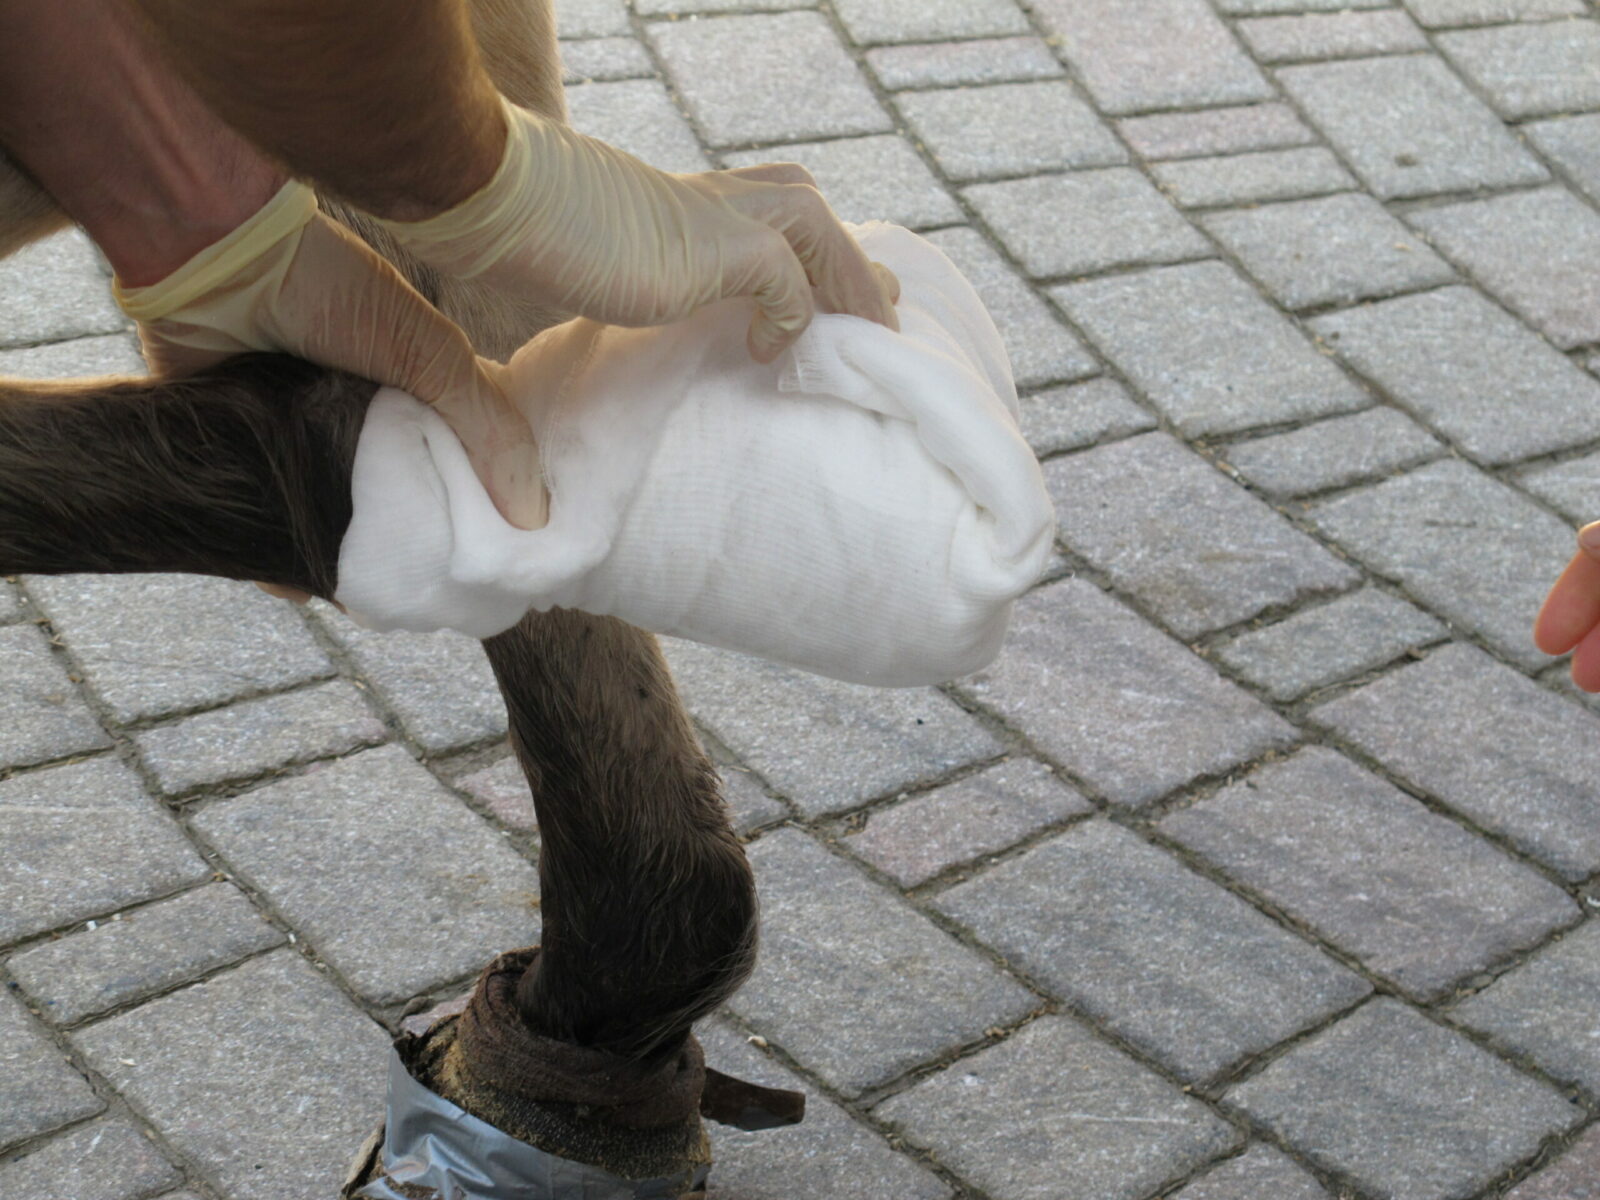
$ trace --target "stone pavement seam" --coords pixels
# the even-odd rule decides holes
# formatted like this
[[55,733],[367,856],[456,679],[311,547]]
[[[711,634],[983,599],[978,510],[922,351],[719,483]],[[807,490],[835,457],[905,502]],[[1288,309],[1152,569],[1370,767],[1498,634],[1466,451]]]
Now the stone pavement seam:
[[[822,1093],[839,1102],[852,1119],[882,1134],[966,1198],[984,1195],[940,1163],[936,1152],[910,1150],[891,1125],[875,1118],[870,1110],[887,1097],[913,1088],[922,1080],[1004,1042],[1036,1020],[1038,1013],[1075,1011],[1032,982],[1026,973],[933,909],[931,902],[963,879],[1016,859],[1089,820],[1102,818],[1125,828],[1213,885],[1244,899],[1248,906],[1374,984],[1374,973],[1287,915],[1271,899],[1201,861],[1154,828],[1162,817],[1210,797],[1232,780],[1240,778],[1306,744],[1326,745],[1421,802],[1428,813],[1446,818],[1475,838],[1488,841],[1514,862],[1528,866],[1583,905],[1581,920],[1589,920],[1594,881],[1564,882],[1553,871],[1453,809],[1399,780],[1394,773],[1331,731],[1308,720],[1308,714],[1318,706],[1397,672],[1441,643],[1435,638],[1384,662],[1322,686],[1288,704],[1272,702],[1265,689],[1221,662],[1216,652],[1230,638],[1250,629],[1271,628],[1291,616],[1312,613],[1366,588],[1399,599],[1441,619],[1449,640],[1479,646],[1497,663],[1517,669],[1521,677],[1531,677],[1544,689],[1567,695],[1555,678],[1556,668],[1518,666],[1478,632],[1457,627],[1396,580],[1388,579],[1355,559],[1305,515],[1309,501],[1321,502],[1359,493],[1374,485],[1370,478],[1299,495],[1292,503],[1275,502],[1226,463],[1230,448],[1245,440],[1312,427],[1327,417],[1315,417],[1250,427],[1245,434],[1181,440],[1195,448],[1247,495],[1256,496],[1290,521],[1291,526],[1357,569],[1358,581],[1331,592],[1311,593],[1268,605],[1250,618],[1178,642],[1195,650],[1221,676],[1287,719],[1296,731],[1295,741],[1285,749],[1256,754],[1226,770],[1192,778],[1135,813],[1125,812],[1043,752],[1020,723],[1009,720],[994,707],[978,701],[958,683],[939,690],[1002,744],[1001,755],[959,765],[918,781],[914,787],[889,790],[869,797],[845,812],[807,819],[796,805],[755,771],[749,773],[762,792],[776,799],[784,815],[768,817],[745,837],[753,842],[792,825],[823,845],[877,887],[886,887],[909,900],[914,910],[960,944],[979,951],[994,968],[1029,985],[1044,1001],[1034,1014],[986,1032],[983,1039],[947,1050],[935,1059],[917,1064],[899,1077],[853,1100],[843,1097],[814,1071],[808,1071],[779,1045],[768,1048],[776,1060],[785,1062]],[[890,877],[851,849],[846,834],[852,822],[863,820],[906,799],[914,799],[980,775],[1007,757],[1025,756],[1048,765],[1058,777],[1074,785],[1090,801],[1091,813],[1070,816],[1034,829],[1006,847],[945,865],[938,874],[910,888],[898,887]],[[884,89],[865,61],[864,46],[848,37],[848,27],[831,3],[823,3],[819,11],[832,34],[883,109],[894,117],[894,136],[906,140],[965,217],[966,224],[1062,326],[1077,336],[1099,368],[1100,378],[1122,383],[1136,406],[1150,414],[1153,427],[1174,435],[1173,423],[1141,388],[1134,385],[1050,296],[1044,286],[1056,277],[1030,278],[997,229],[983,219],[928,146],[909,131],[897,93]],[[365,702],[381,717],[391,742],[401,746],[449,791],[495,830],[501,827],[482,802],[457,784],[466,773],[503,756],[503,740],[492,736],[429,755],[412,735],[399,715],[378,691],[365,687]],[[1555,505],[1520,484],[1522,477],[1536,468],[1575,461],[1600,449],[1600,439],[1504,463],[1486,464],[1465,453],[1460,445],[1424,420],[1420,423],[1441,439],[1445,456],[1471,463],[1476,471],[1505,484],[1545,513],[1560,516]],[[1250,1077],[1320,1032],[1336,1024],[1365,1001],[1360,1001],[1231,1068],[1202,1087],[1202,1098],[1213,1113],[1226,1113],[1230,1106],[1219,1102],[1221,1089],[1240,1079]],[[164,727],[184,714],[119,724],[109,719],[109,709],[98,701],[91,683],[83,683],[69,644],[55,649],[80,678],[75,682],[115,744],[107,754],[139,767],[147,793],[160,795],[129,742],[127,732]],[[249,777],[179,793],[181,802],[161,801],[168,812],[176,812],[194,844],[205,846],[186,822],[213,804],[249,793],[284,776],[281,767]],[[1064,550],[1050,570],[1050,579],[1080,576],[1101,588],[1154,629],[1172,637],[1170,625],[1126,589],[1112,586],[1108,574],[1082,557]],[[1523,1056],[1456,1022],[1450,1015],[1455,996],[1429,1004],[1402,1003],[1423,1012],[1432,1023],[1450,1029],[1530,1077],[1554,1084]],[[1580,1098],[1590,1117],[1570,1133],[1552,1135],[1535,1156],[1513,1165],[1504,1179],[1476,1195],[1489,1197],[1538,1170],[1594,1123],[1600,1097],[1584,1094]],[[703,152],[711,153],[702,132],[663,66],[647,28],[658,23],[629,8],[627,21],[635,42],[656,71],[675,109],[686,118]],[[1413,201],[1389,201],[1384,210],[1402,216],[1446,203],[1511,195],[1552,186],[1545,184],[1515,185],[1436,195]],[[307,614],[306,621],[336,669],[334,677],[362,686],[364,674],[343,644],[331,636],[316,616]],[[1277,1145],[1327,1187],[1344,1188],[1348,1183],[1312,1166],[1295,1148],[1259,1123],[1234,1116],[1227,1118],[1236,1128],[1254,1131],[1250,1143]],[[1496,960],[1475,976],[1461,982],[1463,995],[1473,993],[1522,963],[1534,959],[1559,933],[1553,932],[1538,943]],[[1094,1034],[1177,1087],[1182,1082],[1133,1046],[1124,1044],[1099,1022],[1077,1013]],[[1385,408],[1411,415],[1411,411],[1377,384],[1335,357],[1341,372]],[[1276,311],[1283,312],[1237,256],[1227,253],[1213,237],[1211,260],[1225,263]],[[1079,71],[1068,62],[1057,39],[1043,39],[1060,62],[1071,94],[1098,112]],[[1307,328],[1306,319],[1349,307],[1335,303],[1284,314],[1296,331],[1326,355],[1330,349]],[[1549,155],[1530,147],[1528,152],[1554,175],[1555,186],[1579,195],[1591,209],[1594,202]],[[1434,39],[1439,26],[1426,30],[1431,53],[1474,96],[1494,110],[1486,93],[1440,53]],[[329,968],[328,973],[362,1012],[391,1026],[400,1006],[376,1006],[363,1002]],[[1194,1166],[1189,1175],[1162,1185],[1162,1194],[1169,1196],[1214,1172],[1229,1155]],[[1457,264],[1474,291],[1523,328],[1530,327],[1470,271]],[[1304,117],[1304,109],[1279,84],[1276,68],[1262,69],[1277,103]],[[1128,440],[1137,434],[1120,434],[1096,438],[1090,445],[1048,457],[1051,463]],[[1245,41],[1238,32],[1244,13],[1221,17],[1229,41],[1237,51]],[[1313,142],[1350,168],[1316,123],[1307,121]],[[296,934],[263,897],[251,894],[252,903],[291,936]],[[51,936],[47,933],[0,950],[0,979],[10,979],[3,956]],[[1145,267],[1114,266],[1076,278],[1129,276]],[[738,763],[738,756],[727,746],[705,737],[717,760]],[[1428,293],[1435,287],[1402,287],[1377,294],[1384,298]],[[1147,111],[1181,113],[1210,111],[1214,105],[1196,104]],[[1149,163],[1135,154],[1129,161],[1146,181],[1154,180]],[[727,15],[771,13],[771,5],[741,5]],[[1580,346],[1564,354],[1582,367],[1593,349]],[[1027,6],[1029,27],[1035,35],[1043,33],[1038,10]],[[291,694],[318,685],[307,683],[261,693],[265,695]],[[1469,26],[1478,30],[1525,25],[1525,20]],[[243,697],[236,697],[224,703],[190,710],[190,714],[224,709]],[[1116,122],[1101,117],[1107,127],[1130,149]],[[320,756],[315,762],[334,762],[359,751]],[[296,944],[300,954],[316,962],[302,935]],[[441,995],[470,981],[462,978],[437,988]],[[955,36],[927,41],[934,45],[975,40]],[[214,867],[228,864],[215,852],[205,854]],[[1218,209],[1190,209],[1184,215],[1190,219]],[[774,158],[783,157],[783,141],[771,143]],[[1018,178],[1048,177],[1060,171],[1031,172]],[[1051,385],[1026,388],[1026,395],[1042,394]],[[1402,54],[1363,54],[1367,58],[1406,57]],[[519,851],[530,857],[530,843],[516,842]],[[1376,11],[1400,14],[1401,8],[1390,6]],[[25,597],[23,612],[37,612]],[[796,3],[795,10],[814,11],[811,6]],[[1378,986],[1378,995],[1392,995],[1394,991]],[[1209,155],[1225,164],[1230,155]],[[1585,15],[1592,20],[1596,12],[1590,4]],[[760,1033],[748,1024],[740,1026],[748,1033]],[[1327,61],[1328,54],[1310,61]]]
[[[182,1172],[187,1183],[202,1178],[195,1163],[163,1137],[155,1124],[149,1121],[98,1072],[89,1065],[85,1057],[70,1041],[65,1030],[53,1027],[30,1008],[27,1016],[35,1032],[40,1033],[87,1082],[102,1106],[95,1112],[11,1145],[3,1151],[8,1159],[46,1144],[66,1134],[117,1114],[132,1119],[142,1136]],[[0,961],[0,984],[15,995],[18,990]]]

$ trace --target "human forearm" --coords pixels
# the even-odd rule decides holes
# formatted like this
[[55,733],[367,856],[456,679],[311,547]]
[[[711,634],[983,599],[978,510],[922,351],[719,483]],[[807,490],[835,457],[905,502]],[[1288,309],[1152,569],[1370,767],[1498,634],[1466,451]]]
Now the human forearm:
[[225,234],[256,210],[283,182],[282,172],[206,108],[197,95],[167,68],[121,0],[75,0],[70,13],[36,0],[0,0],[0,141],[68,213],[88,230],[124,281],[137,286],[155,281]]
[[226,122],[289,167],[377,216],[416,221],[444,210],[476,191],[497,169],[505,144],[505,129],[497,93],[481,65],[465,0],[133,0],[178,70]]

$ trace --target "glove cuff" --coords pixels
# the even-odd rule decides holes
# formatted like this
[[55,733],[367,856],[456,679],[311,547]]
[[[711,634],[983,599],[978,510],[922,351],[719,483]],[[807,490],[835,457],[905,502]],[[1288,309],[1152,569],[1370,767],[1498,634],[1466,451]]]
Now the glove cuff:
[[128,317],[145,324],[167,317],[214,289],[219,283],[235,278],[245,267],[312,220],[318,212],[315,194],[307,185],[291,179],[252,216],[225,237],[205,248],[163,279],[149,286],[128,288],[114,279],[112,290],[116,302]]
[[[506,143],[501,162],[487,183],[460,203],[432,217],[419,221],[377,220],[404,247],[435,266],[463,279],[473,279],[495,265],[509,250],[520,244],[530,209],[537,211],[540,188],[547,191],[554,180],[538,178],[533,169],[536,160],[550,156],[539,152],[533,142],[556,127],[543,118],[519,109],[503,98],[501,102],[506,128]],[[547,161],[543,175],[559,174]]]

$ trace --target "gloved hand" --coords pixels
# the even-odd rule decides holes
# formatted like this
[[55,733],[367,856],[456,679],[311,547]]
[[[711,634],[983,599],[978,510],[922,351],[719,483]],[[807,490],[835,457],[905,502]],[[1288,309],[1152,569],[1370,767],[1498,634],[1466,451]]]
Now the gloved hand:
[[191,374],[231,355],[254,350],[280,350],[403,389],[436,409],[465,447],[474,470],[504,518],[520,528],[537,529],[546,522],[548,506],[537,449],[527,422],[506,398],[499,383],[501,367],[476,357],[465,334],[414,290],[393,267],[353,235],[318,212],[314,193],[302,184],[291,181],[246,222],[155,284],[131,289],[116,283],[113,293],[124,312],[137,321],[148,365],[156,376]]
[[688,175],[664,173],[605,143],[507,104],[508,135],[503,160],[488,184],[459,205],[424,222],[383,222],[406,249],[446,273],[465,278],[477,277],[565,312],[604,323],[637,327],[670,323],[717,299],[752,295],[757,305],[746,341],[753,356],[769,363],[806,328],[813,311],[812,285],[823,309],[860,316],[897,329],[893,306],[899,287],[888,270],[868,261],[798,166],[782,165]]
[[1571,672],[1574,682],[1585,691],[1600,692],[1600,521],[1585,527],[1579,534],[1580,548],[1549,592],[1535,624],[1534,640],[1540,650],[1555,655],[1572,651]]

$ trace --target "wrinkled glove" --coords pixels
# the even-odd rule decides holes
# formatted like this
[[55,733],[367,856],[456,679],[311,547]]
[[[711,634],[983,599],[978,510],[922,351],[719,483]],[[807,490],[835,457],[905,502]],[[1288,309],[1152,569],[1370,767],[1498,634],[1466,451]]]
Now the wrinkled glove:
[[671,323],[716,300],[749,295],[757,301],[746,342],[756,359],[769,363],[807,327],[816,302],[829,311],[853,314],[898,329],[892,303],[899,289],[890,272],[865,258],[800,167],[784,165],[686,175],[664,173],[605,143],[507,104],[508,134],[504,158],[488,185],[450,210],[422,222],[383,222],[404,247],[434,267],[460,278],[482,278],[498,287],[597,322],[637,327]]
[[113,291],[123,311],[137,322],[151,373],[171,377],[201,370],[228,356],[254,350],[279,350],[403,389],[434,407],[467,449],[469,460],[504,518],[523,529],[543,526],[549,504],[530,427],[501,391],[499,366],[476,358],[465,334],[410,286],[393,267],[353,235],[318,212],[313,191],[291,181],[246,222],[154,285],[132,288],[116,284]]

